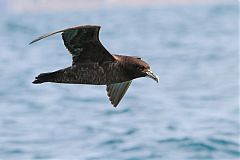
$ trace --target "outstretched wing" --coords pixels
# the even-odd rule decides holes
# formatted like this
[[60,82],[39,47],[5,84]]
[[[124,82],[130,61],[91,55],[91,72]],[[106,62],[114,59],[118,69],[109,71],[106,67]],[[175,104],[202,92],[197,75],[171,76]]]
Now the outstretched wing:
[[61,33],[62,31],[62,38],[66,47],[72,55],[73,57],[73,64],[78,63],[84,63],[99,62],[101,63],[107,61],[113,61],[115,60],[113,56],[107,51],[101,43],[99,39],[99,34],[100,26],[84,25],[86,26],[78,26],[65,29],[50,33],[44,35],[36,39],[29,43],[31,44],[42,39],[55,34],[57,33]]
[[125,94],[130,85],[132,81],[126,81],[126,82],[111,84],[107,85],[107,94],[109,97],[109,99],[114,107],[116,107],[119,103]]

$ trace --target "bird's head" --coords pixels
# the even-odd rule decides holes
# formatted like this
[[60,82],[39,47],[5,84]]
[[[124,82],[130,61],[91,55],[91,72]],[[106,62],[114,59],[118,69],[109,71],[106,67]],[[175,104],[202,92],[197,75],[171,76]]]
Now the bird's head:
[[129,76],[133,77],[131,78],[147,77],[148,77],[154,80],[158,83],[159,79],[159,77],[151,71],[150,66],[144,61],[140,58],[138,57],[128,57],[127,72],[128,70]]

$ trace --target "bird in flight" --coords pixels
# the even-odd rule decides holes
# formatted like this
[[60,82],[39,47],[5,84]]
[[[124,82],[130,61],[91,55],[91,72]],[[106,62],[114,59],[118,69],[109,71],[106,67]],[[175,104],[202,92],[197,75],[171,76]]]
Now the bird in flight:
[[80,84],[106,85],[107,94],[113,106],[116,107],[119,103],[129,87],[133,79],[143,77],[147,77],[151,78],[157,82],[159,81],[158,76],[153,73],[150,69],[149,65],[138,57],[121,55],[110,54],[103,46],[99,39],[99,34],[100,26],[94,25],[83,25],[69,28],[46,34],[34,40],[29,44],[31,44],[49,36],[53,35],[57,33],[62,33],[62,37],[64,44],[72,56],[72,66],[52,72],[44,73],[39,74],[32,83],[37,84],[48,82],[57,83]]

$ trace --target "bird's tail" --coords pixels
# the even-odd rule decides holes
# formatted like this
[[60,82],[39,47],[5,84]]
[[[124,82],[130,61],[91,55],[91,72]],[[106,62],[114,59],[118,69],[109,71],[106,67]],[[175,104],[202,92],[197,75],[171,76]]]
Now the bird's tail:
[[57,82],[59,75],[62,74],[62,70],[59,70],[59,71],[44,73],[39,74],[32,83],[35,84],[37,84],[47,82]]

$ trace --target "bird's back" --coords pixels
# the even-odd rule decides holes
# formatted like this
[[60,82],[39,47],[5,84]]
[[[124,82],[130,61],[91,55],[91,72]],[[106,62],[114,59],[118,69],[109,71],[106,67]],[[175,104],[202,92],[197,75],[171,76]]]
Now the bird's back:
[[102,64],[96,63],[91,63],[77,64],[73,65],[70,67],[53,72],[52,72],[41,74],[37,77],[36,78],[38,83],[49,82],[59,83],[80,84],[86,84],[101,85],[117,83],[124,82],[130,80],[126,75],[124,70],[118,62],[107,62]]

